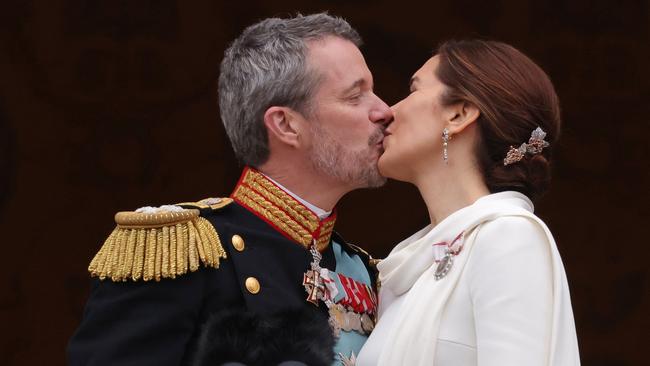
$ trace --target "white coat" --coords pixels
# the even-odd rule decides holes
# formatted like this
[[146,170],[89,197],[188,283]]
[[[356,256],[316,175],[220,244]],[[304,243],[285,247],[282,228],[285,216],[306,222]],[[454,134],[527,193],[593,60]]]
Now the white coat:
[[[454,213],[434,227],[428,226],[397,245],[387,258],[379,264],[381,286],[379,298],[379,322],[356,360],[358,366],[380,365],[491,366],[572,366],[580,364],[578,347],[566,276],[554,239],[545,224],[533,214],[533,206],[526,196],[516,192],[502,192],[482,197],[473,204]],[[438,280],[433,277],[438,265],[432,245],[442,242],[450,243],[460,232],[464,233],[463,245],[446,276]]]

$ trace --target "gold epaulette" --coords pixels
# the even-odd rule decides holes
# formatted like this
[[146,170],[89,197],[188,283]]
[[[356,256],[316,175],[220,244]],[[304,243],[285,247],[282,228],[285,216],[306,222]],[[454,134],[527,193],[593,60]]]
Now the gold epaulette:
[[[158,281],[162,278],[170,278],[196,271],[201,263],[207,267],[219,268],[220,258],[226,258],[226,253],[222,245],[217,232],[209,221],[199,215],[199,209],[178,209],[172,210],[164,210],[154,213],[132,212],[118,212],[115,216],[116,227],[91,262],[88,268],[90,275],[102,279],[109,278],[114,281],[141,280],[148,281],[152,279]],[[223,199],[210,208],[217,209],[231,203],[231,199]]]

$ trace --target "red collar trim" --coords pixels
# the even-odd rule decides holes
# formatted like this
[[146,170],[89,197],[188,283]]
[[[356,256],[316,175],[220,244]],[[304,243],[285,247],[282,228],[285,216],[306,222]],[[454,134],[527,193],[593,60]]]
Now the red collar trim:
[[337,216],[335,211],[326,219],[320,220],[314,212],[255,169],[246,166],[231,196],[235,201],[271,225],[286,237],[300,244],[305,248],[309,248],[314,238],[319,251],[324,250],[329,244]]

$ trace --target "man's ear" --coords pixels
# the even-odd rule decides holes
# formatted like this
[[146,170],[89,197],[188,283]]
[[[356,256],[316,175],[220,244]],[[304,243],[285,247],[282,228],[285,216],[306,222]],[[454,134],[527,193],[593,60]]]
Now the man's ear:
[[300,134],[298,126],[300,122],[297,120],[302,117],[300,114],[287,107],[272,106],[265,111],[264,118],[264,123],[268,131],[269,138],[273,138],[284,144],[295,147],[299,146]]
[[451,106],[449,117],[447,122],[449,131],[452,136],[459,133],[476,121],[480,115],[480,110],[472,103],[464,101]]

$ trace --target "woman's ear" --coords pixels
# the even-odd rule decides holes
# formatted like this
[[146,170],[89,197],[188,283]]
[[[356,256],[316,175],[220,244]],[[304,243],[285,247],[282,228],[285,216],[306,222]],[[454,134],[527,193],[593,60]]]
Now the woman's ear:
[[449,131],[452,135],[457,134],[461,132],[467,127],[476,121],[480,115],[480,110],[472,103],[464,101],[456,104],[452,107],[451,113],[448,121],[448,127]]
[[287,145],[295,147],[299,146],[300,134],[298,128],[300,114],[286,107],[272,106],[265,111],[264,118],[264,123],[267,129],[269,137]]

